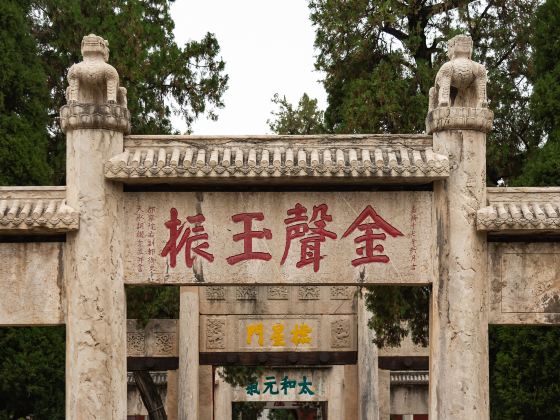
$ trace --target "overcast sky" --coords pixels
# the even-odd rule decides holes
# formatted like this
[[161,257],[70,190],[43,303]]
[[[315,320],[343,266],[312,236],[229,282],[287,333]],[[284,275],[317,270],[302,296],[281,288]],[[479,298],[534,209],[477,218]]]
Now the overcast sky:
[[[322,74],[314,70],[314,31],[310,22],[306,0],[178,0],[172,6],[171,13],[176,25],[175,36],[178,44],[182,45],[189,40],[200,40],[206,32],[214,32],[221,47],[221,54],[226,64],[225,70],[229,77],[229,87],[224,96],[225,107],[218,111],[219,119],[215,122],[202,118],[193,124],[194,134],[264,134],[271,133],[266,122],[274,108],[271,100],[275,92],[285,96],[295,104],[304,92],[319,100],[319,105],[323,110],[326,105],[326,96],[323,86],[318,82],[323,78]],[[175,118],[174,125],[183,132],[185,125]]]

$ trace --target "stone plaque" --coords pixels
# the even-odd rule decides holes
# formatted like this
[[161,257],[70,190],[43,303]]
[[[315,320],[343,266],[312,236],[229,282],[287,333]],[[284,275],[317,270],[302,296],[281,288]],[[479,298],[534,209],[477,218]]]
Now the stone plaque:
[[555,324],[560,323],[560,244],[556,243],[489,243],[488,271],[490,298],[490,323],[497,324]]
[[200,315],[200,352],[252,352],[271,351],[275,352],[312,351],[355,351],[357,347],[357,320],[355,315],[287,315],[281,316],[241,315],[208,316]]
[[277,368],[264,370],[259,376],[257,381],[250,383],[244,387],[233,387],[232,402],[268,402],[275,401],[279,402],[284,401],[301,402],[324,401],[328,400],[328,387],[330,376],[332,376],[332,369],[328,368],[298,369],[284,369]]
[[[311,285],[362,284],[419,284],[431,282],[433,274],[432,193],[425,191],[399,191],[395,192],[186,192],[158,192],[126,193],[124,226],[126,230],[125,279],[126,283],[219,284],[307,284]],[[303,299],[313,299],[314,294],[305,292]]]
[[0,243],[0,286],[2,293],[0,300],[0,326],[16,325],[25,326],[64,324],[64,317],[61,306],[61,299],[63,280],[62,275],[63,243]]

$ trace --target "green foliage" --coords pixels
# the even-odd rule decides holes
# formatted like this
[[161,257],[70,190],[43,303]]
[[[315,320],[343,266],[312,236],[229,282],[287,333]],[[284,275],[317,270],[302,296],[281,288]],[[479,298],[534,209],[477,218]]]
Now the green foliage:
[[241,420],[257,420],[264,409],[265,403],[255,402],[238,402],[232,404],[232,419]]
[[326,131],[340,133],[411,133],[424,131],[424,121],[428,104],[427,94],[434,81],[436,71],[445,59],[445,41],[458,33],[467,33],[472,36],[475,49],[474,59],[484,63],[489,73],[488,97],[495,114],[494,129],[488,140],[488,175],[493,181],[500,175],[510,178],[518,176],[524,156],[536,149],[539,142],[538,131],[528,116],[530,59],[530,29],[527,24],[527,16],[531,16],[541,0],[465,0],[449,1],[431,0],[420,2],[353,0],[342,2],[327,0],[309,0],[311,19],[316,29],[315,45],[318,51],[316,67],[326,73],[324,83],[328,98],[328,107],[325,113]]
[[366,307],[373,315],[368,322],[368,326],[376,331],[375,344],[380,347],[391,346],[395,347],[400,345],[401,340],[410,333],[413,343],[428,346],[428,329],[429,319],[430,287],[396,286],[375,286],[369,287],[366,296]]
[[178,319],[180,306],[180,286],[127,286],[126,290],[127,306],[127,319],[138,319],[141,326],[145,326],[149,319]]
[[311,99],[305,92],[300,100],[296,109],[287,100],[285,96],[281,97],[276,93],[271,101],[278,106],[278,110],[271,112],[275,119],[266,121],[270,128],[276,134],[300,135],[321,134],[325,132],[324,123],[324,113],[317,106],[317,99]]
[[64,391],[65,387],[64,364],[65,332],[63,327],[40,327],[24,328],[0,328],[0,420],[27,418],[28,415],[38,420],[49,419],[55,420],[64,418]]
[[225,64],[219,56],[219,46],[215,36],[209,33],[200,41],[190,41],[182,47],[175,42],[173,33],[174,23],[170,15],[171,0],[36,0],[31,2],[29,14],[32,25],[32,32],[40,47],[40,56],[47,79],[48,90],[52,95],[48,105],[50,138],[49,149],[51,162],[55,167],[56,181],[64,183],[64,139],[56,119],[59,109],[65,102],[66,74],[71,65],[81,60],[80,46],[82,37],[91,32],[108,39],[111,52],[109,61],[118,71],[122,85],[128,89],[128,104],[132,117],[132,129],[134,133],[151,134],[171,133],[172,129],[170,118],[173,113],[180,114],[189,128],[195,119],[204,114],[215,120],[214,109],[223,107],[222,96],[227,86],[227,77],[224,73]]
[[29,24],[26,19],[26,2],[7,0],[0,3],[0,48],[2,52],[0,57],[0,147],[0,185],[34,185],[47,183],[51,175],[47,162],[47,129],[49,96],[43,68],[38,55],[37,45],[31,33]]
[[558,366],[560,359],[560,327],[517,327],[491,326],[489,331],[490,345],[490,392],[491,418],[495,420],[525,419],[529,420],[544,420],[560,418],[560,373]]

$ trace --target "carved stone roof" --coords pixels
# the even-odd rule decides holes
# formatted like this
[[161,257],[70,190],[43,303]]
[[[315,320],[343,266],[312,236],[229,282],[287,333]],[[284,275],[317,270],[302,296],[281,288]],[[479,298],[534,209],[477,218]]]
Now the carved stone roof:
[[[167,371],[156,371],[154,372],[149,372],[155,385],[158,386],[163,386],[167,384]],[[136,386],[136,383],[133,374],[133,372],[127,372],[127,385],[132,386]]]
[[553,231],[560,232],[560,188],[556,187],[548,188],[487,188],[487,194],[488,206],[481,208],[477,214],[477,229],[487,231],[499,231],[504,233],[508,231],[520,231],[524,232],[531,231]]
[[296,181],[311,182],[340,182],[361,180],[365,182],[393,182],[406,178],[409,183],[411,178],[422,182],[447,177],[449,173],[448,157],[434,153],[431,146],[431,137],[420,135],[346,135],[342,136],[305,136],[213,137],[191,136],[130,136],[125,139],[125,151],[111,159],[105,164],[105,176],[110,179],[131,183],[159,183],[163,182],[202,183],[231,181],[259,183],[265,180],[278,184]]
[[427,385],[429,381],[429,371],[390,371],[390,385]]
[[0,234],[41,233],[60,233],[79,229],[79,214],[72,208],[67,205],[65,199],[66,187],[0,187]]

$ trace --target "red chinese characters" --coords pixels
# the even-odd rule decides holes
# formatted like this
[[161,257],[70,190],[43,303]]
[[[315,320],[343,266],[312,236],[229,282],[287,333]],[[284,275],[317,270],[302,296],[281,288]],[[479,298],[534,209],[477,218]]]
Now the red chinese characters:
[[[321,204],[313,207],[311,218],[309,219],[307,215],[307,208],[298,203],[292,208],[287,211],[288,218],[284,219],[286,226],[286,238],[284,252],[281,261],[282,266],[287,259],[292,241],[298,239],[300,243],[300,258],[296,265],[297,269],[313,263],[313,271],[318,273],[320,266],[320,262],[324,257],[321,253],[321,245],[327,238],[335,240],[337,237],[336,233],[326,230],[326,223],[332,221],[332,216],[327,213],[329,207],[325,204]],[[313,227],[309,227],[312,222]]]
[[[360,257],[355,259],[351,262],[353,266],[375,262],[384,263],[388,263],[390,260],[388,256],[383,254],[385,248],[380,244],[374,244],[374,241],[386,239],[386,233],[393,237],[402,236],[404,234],[387,222],[375,211],[371,205],[368,205],[350,226],[342,236],[344,238],[353,233],[356,229],[363,232],[364,234],[354,239],[355,244],[365,244],[355,250]],[[379,233],[374,233],[374,231],[383,231]],[[371,221],[367,222],[368,217]]]
[[[161,252],[161,256],[165,257],[169,255],[170,267],[175,267],[177,256],[185,247],[185,264],[191,269],[196,258],[193,254],[198,255],[211,263],[214,259],[214,255],[204,250],[209,248],[208,235],[202,225],[206,218],[201,214],[193,216],[188,216],[183,224],[178,218],[178,212],[176,208],[171,208],[170,213],[170,220],[166,221],[164,225],[169,231],[169,239]],[[195,226],[193,227],[186,227],[187,222]]]
[[264,214],[261,212],[254,213],[243,213],[232,215],[232,221],[236,223],[243,222],[243,232],[233,235],[233,241],[243,241],[243,252],[239,254],[225,258],[230,265],[236,264],[242,261],[254,259],[268,261],[272,258],[271,254],[267,252],[259,252],[253,250],[253,239],[272,239],[272,232],[268,229],[264,228],[263,230],[252,230],[253,220],[260,221],[264,221]]

